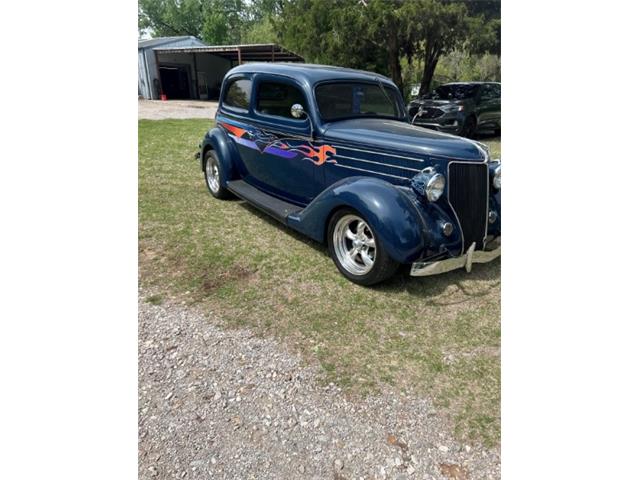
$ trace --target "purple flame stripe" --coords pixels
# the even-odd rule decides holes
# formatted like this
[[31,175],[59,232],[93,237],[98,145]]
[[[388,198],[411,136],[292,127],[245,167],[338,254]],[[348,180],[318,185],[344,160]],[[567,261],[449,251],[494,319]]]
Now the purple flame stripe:
[[268,153],[271,154],[285,158],[293,158],[297,156],[298,154],[297,152],[288,150],[284,150],[273,146],[269,146],[265,148],[264,153]]
[[235,137],[232,137],[236,142],[250,148],[257,150],[259,150],[259,148],[255,142],[247,139],[237,137],[233,136]]

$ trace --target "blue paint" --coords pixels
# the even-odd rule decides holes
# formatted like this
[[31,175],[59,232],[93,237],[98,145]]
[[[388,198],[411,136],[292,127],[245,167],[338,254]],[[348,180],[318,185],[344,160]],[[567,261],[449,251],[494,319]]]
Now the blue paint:
[[[223,169],[221,181],[224,187],[228,181],[240,179],[273,196],[303,208],[300,212],[290,215],[286,222],[290,227],[320,242],[326,241],[326,228],[331,215],[336,209],[347,207],[358,211],[376,231],[387,252],[396,261],[407,263],[422,259],[462,254],[461,227],[445,195],[432,204],[411,188],[412,179],[428,166],[447,177],[447,167],[450,161],[487,162],[487,154],[480,144],[464,138],[411,126],[405,109],[395,118],[362,118],[323,122],[317,108],[315,87],[328,82],[362,82],[390,87],[397,102],[402,106],[402,98],[396,86],[387,78],[376,74],[340,68],[290,64],[246,64],[228,71],[222,86],[222,99],[230,82],[239,77],[254,81],[249,108],[244,112],[221,103],[216,116],[217,126],[206,134],[202,144],[201,161],[207,149],[214,148],[220,159]],[[258,84],[265,82],[285,82],[299,89],[306,105],[307,117],[299,120],[256,111]],[[498,212],[497,222],[487,225],[487,235],[500,236],[500,192],[490,188],[489,209]],[[441,232],[442,222],[450,222],[455,226],[453,235],[446,237]],[[354,87],[353,111],[359,112],[360,100]]]

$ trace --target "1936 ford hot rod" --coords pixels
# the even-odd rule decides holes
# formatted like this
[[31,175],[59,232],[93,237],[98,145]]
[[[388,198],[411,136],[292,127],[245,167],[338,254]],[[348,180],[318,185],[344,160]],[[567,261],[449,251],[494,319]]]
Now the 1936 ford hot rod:
[[410,125],[400,92],[390,80],[378,74],[327,66],[271,63],[241,65],[230,70],[224,78],[215,126],[204,136],[199,156],[208,189],[214,197],[222,199],[234,194],[294,229],[320,242],[326,242],[336,266],[351,281],[366,286],[385,280],[395,272],[400,264],[411,264],[411,275],[420,276],[436,274],[463,267],[470,271],[473,263],[490,261],[500,255],[500,206],[501,168],[499,160],[490,160],[488,150],[480,143]]

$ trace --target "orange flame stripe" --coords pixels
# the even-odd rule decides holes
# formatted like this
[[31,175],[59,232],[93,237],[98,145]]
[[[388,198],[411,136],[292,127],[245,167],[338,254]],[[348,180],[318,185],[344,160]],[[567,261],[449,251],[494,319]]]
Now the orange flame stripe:
[[246,131],[247,130],[226,123],[220,122],[221,125],[226,129],[231,132],[234,136],[238,137],[242,137]]

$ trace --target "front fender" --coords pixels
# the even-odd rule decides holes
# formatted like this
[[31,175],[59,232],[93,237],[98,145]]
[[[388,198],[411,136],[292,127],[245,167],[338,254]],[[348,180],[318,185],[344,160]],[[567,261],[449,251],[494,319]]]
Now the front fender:
[[489,200],[489,209],[495,211],[497,214],[497,220],[492,224],[488,224],[488,234],[496,236],[501,234],[501,191],[491,194]]
[[221,179],[221,183],[225,188],[228,181],[240,178],[237,167],[239,158],[237,148],[229,139],[227,134],[220,128],[216,126],[208,131],[205,135],[202,144],[200,156],[201,167],[204,172],[205,169],[204,156],[209,149],[214,149],[222,166]]
[[333,212],[342,207],[349,207],[359,212],[367,222],[377,233],[378,239],[391,258],[402,263],[408,263],[417,259],[424,248],[426,227],[421,215],[408,196],[395,186],[383,180],[371,177],[350,177],[336,183],[325,190],[302,211],[287,218],[287,225],[320,242],[326,241],[326,227]]

